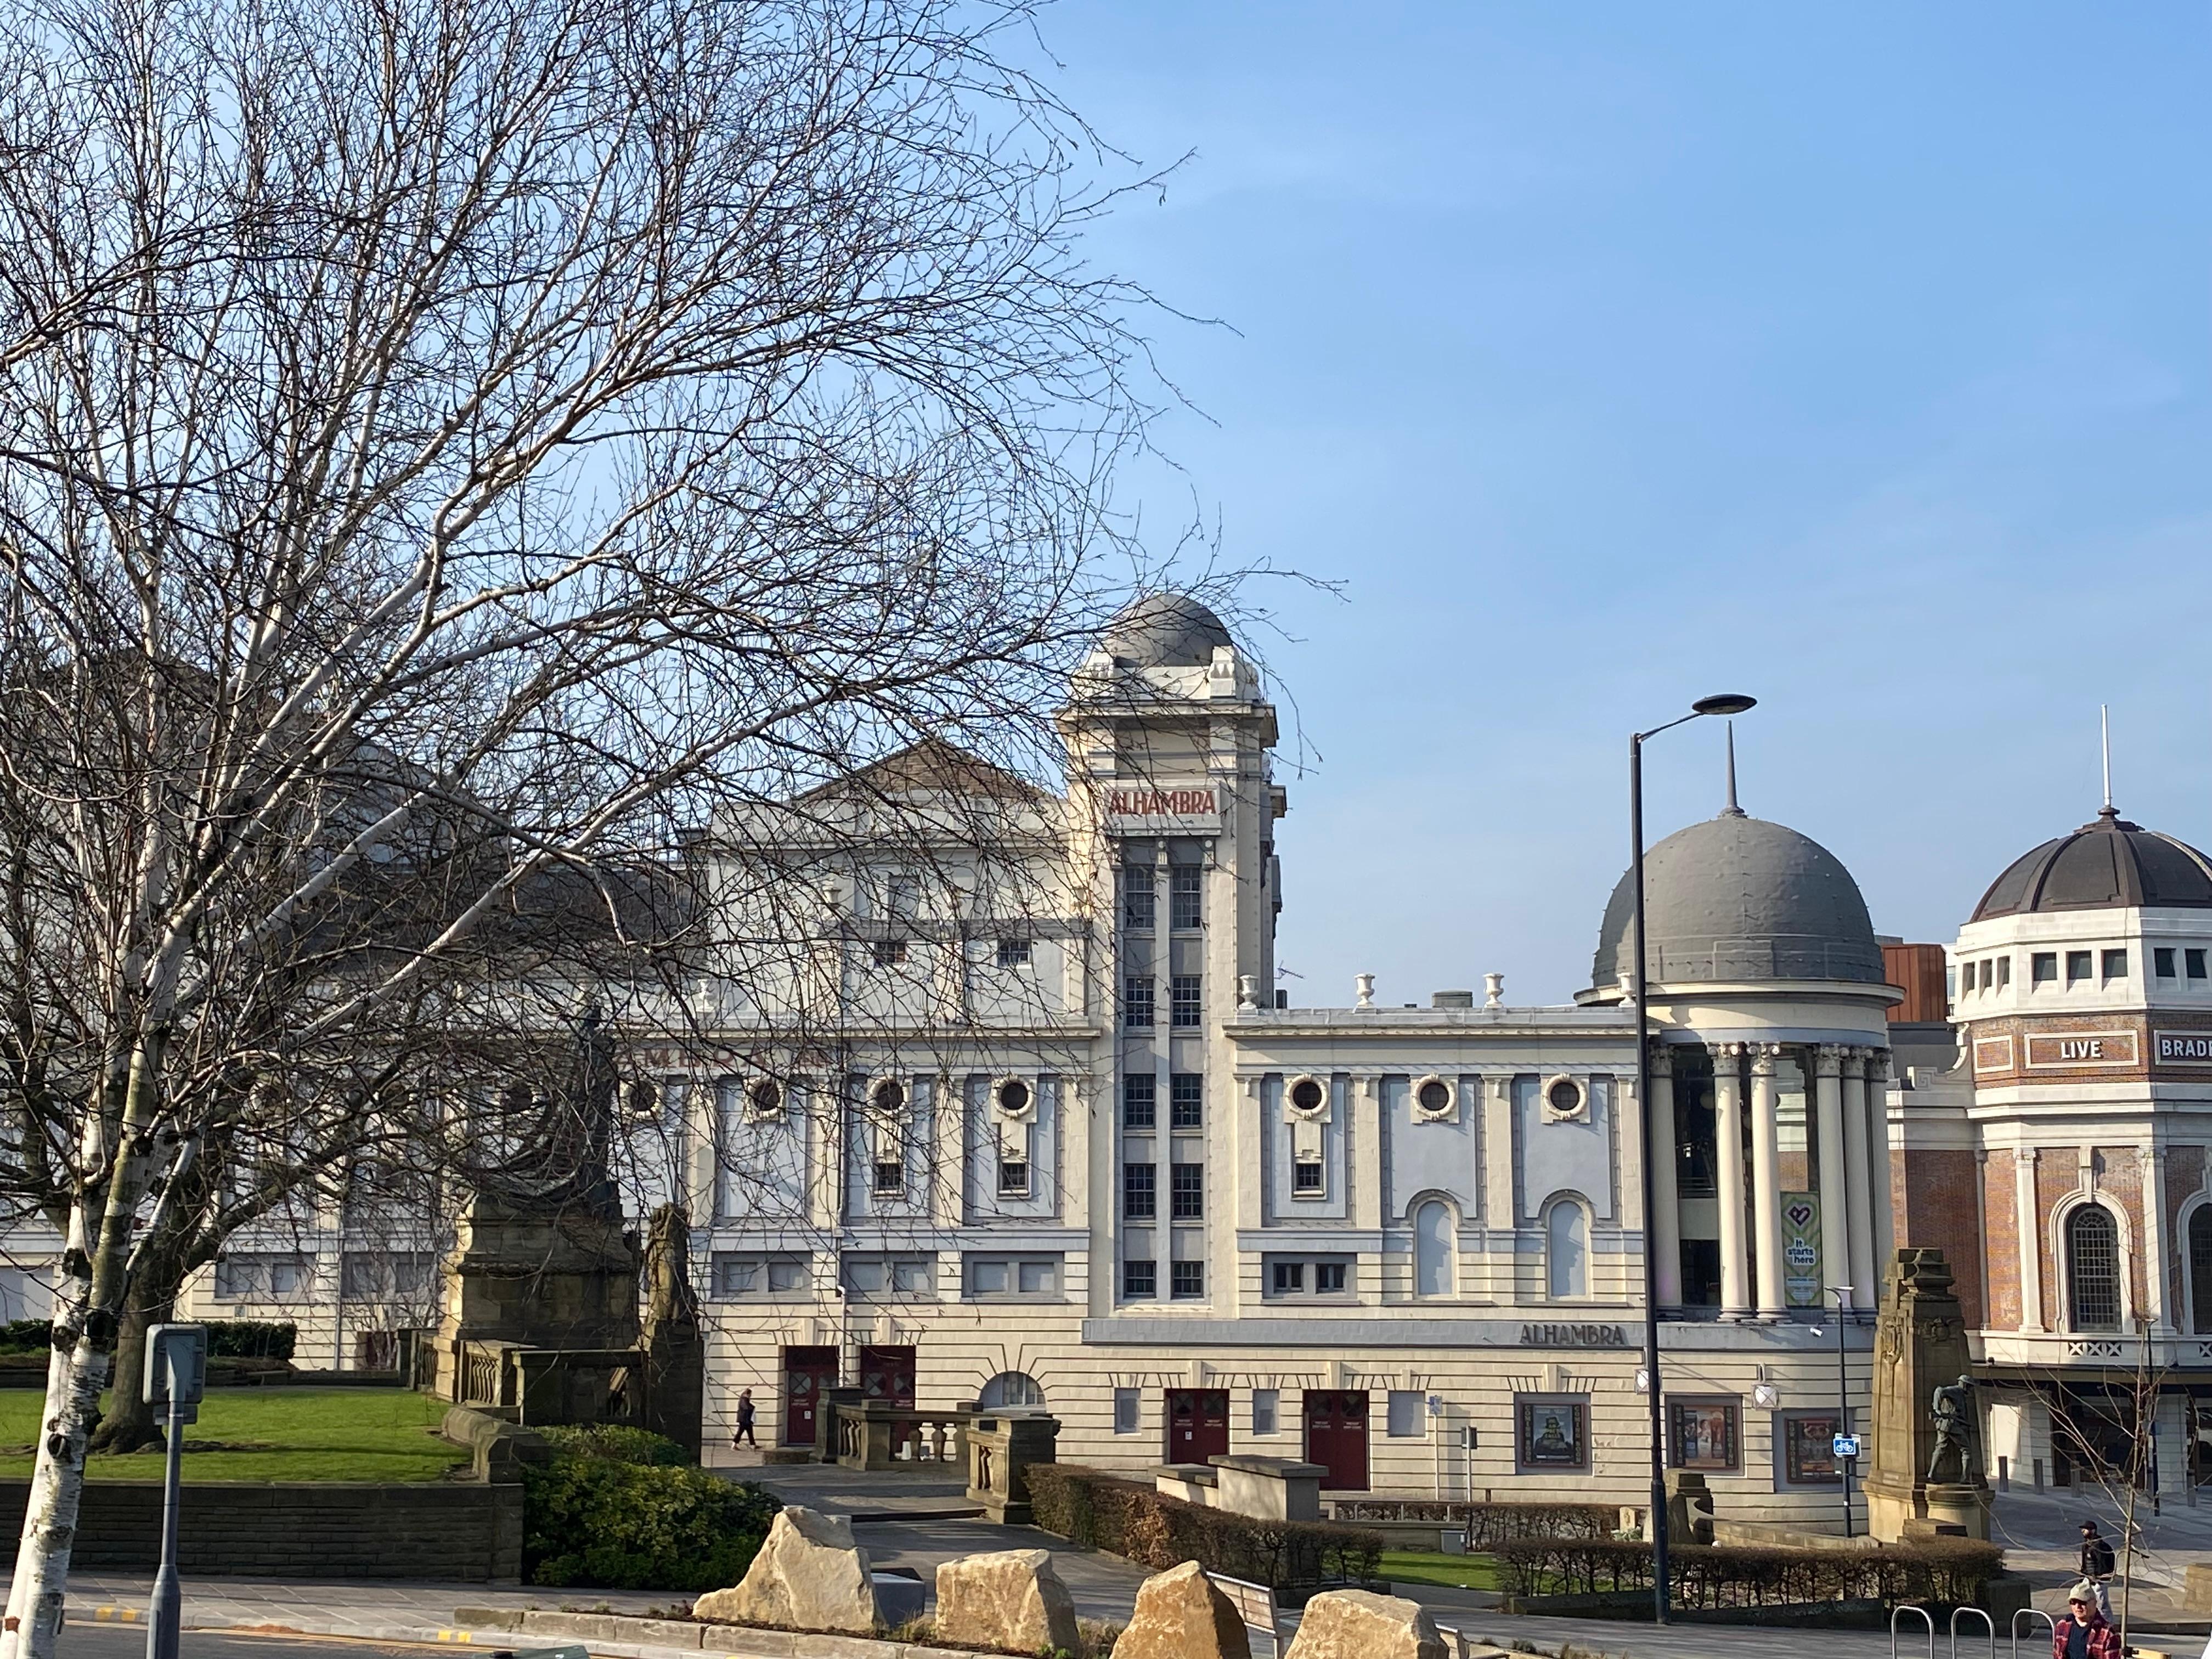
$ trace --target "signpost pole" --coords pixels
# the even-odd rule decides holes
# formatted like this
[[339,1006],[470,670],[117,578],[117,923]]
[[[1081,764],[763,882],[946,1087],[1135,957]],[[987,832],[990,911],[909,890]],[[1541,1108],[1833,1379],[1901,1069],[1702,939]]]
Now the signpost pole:
[[165,1458],[163,1525],[159,1565],[152,1596],[148,1633],[147,1659],[178,1659],[181,1613],[181,1589],[177,1567],[180,1486],[180,1457],[185,1424],[181,1392],[173,1360],[163,1357],[170,1375],[165,1421],[167,1441]]
[[[1838,1371],[1838,1440],[1848,1440],[1856,1447],[1848,1415],[1848,1382],[1844,1328],[1852,1286],[1832,1287],[1838,1298],[1837,1329]],[[1851,1504],[1851,1482],[1855,1455],[1838,1457],[1842,1480],[1844,1534],[1848,1539],[1853,1535]]]

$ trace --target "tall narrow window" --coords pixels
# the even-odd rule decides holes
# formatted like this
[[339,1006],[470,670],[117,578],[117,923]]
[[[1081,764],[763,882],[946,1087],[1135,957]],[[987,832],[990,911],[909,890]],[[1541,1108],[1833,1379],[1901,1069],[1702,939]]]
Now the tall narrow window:
[[1170,1075],[1170,1127],[1176,1130],[1196,1129],[1202,1127],[1203,1075],[1199,1073],[1175,1073]]
[[1155,928],[1157,890],[1154,871],[1151,865],[1132,864],[1124,866],[1122,919],[1125,930],[1149,932]]
[[1125,1075],[1122,1087],[1123,1125],[1124,1130],[1147,1131],[1156,1127],[1156,1075],[1149,1072]]
[[2191,1216],[2189,1230],[2189,1257],[2191,1277],[2192,1328],[2198,1336],[2212,1336],[2212,1205],[2201,1205]]
[[1201,1024],[1202,1012],[1201,976],[1194,975],[1177,975],[1171,977],[1171,1025],[1179,1028],[1194,1028]]
[[1174,1164],[1170,1166],[1170,1218],[1180,1220],[1200,1219],[1203,1216],[1204,1173],[1203,1165],[1195,1164]]
[[2067,1219],[2066,1236],[2071,1324],[2075,1331],[2108,1331],[2120,1328],[2121,1294],[2117,1230],[2112,1216],[2100,1206],[2092,1204],[2079,1208]]
[[1127,975],[1125,979],[1123,1011],[1125,1029],[1132,1030],[1151,1030],[1155,1024],[1155,984],[1152,975]]
[[1416,1294],[1422,1296],[1448,1296],[1453,1294],[1455,1276],[1455,1242],[1449,1206],[1437,1200],[1420,1204],[1413,1217]]
[[1548,1212],[1546,1230],[1547,1293],[1553,1299],[1577,1299],[1588,1295],[1588,1247],[1586,1219],[1580,1204],[1564,1199],[1554,1201]]
[[1201,897],[1203,870],[1194,866],[1172,866],[1170,872],[1170,927],[1177,932],[1199,929],[1202,923]]
[[1124,1189],[1123,1215],[1126,1219],[1149,1220],[1155,1218],[1157,1211],[1156,1164],[1150,1162],[1130,1162],[1123,1165]]

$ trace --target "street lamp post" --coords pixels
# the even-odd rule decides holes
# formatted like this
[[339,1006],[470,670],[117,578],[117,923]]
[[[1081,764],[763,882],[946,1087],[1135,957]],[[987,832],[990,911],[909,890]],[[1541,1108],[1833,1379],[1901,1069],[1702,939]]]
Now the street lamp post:
[[1656,1159],[1675,1155],[1675,1147],[1654,1146],[1650,1127],[1650,1063],[1648,1023],[1644,854],[1642,782],[1642,748],[1646,740],[1677,726],[1704,715],[1734,715],[1754,707],[1756,699],[1740,694],[1720,694],[1693,702],[1691,712],[1651,730],[1632,733],[1630,763],[1633,897],[1632,988],[1636,1012],[1637,1097],[1644,1127],[1641,1182],[1644,1216],[1644,1365],[1650,1417],[1650,1508],[1656,1623],[1668,1624],[1669,1606],[1668,1533],[1666,1500],[1664,1423],[1659,1355],[1659,1318],[1656,1261],[1653,1244],[1656,1231]]
[[[1837,1331],[1838,1375],[1838,1413],[1837,1420],[1838,1438],[1852,1438],[1848,1413],[1848,1377],[1844,1328],[1848,1321],[1850,1299],[1854,1287],[1848,1285],[1827,1287],[1837,1298]],[[1842,1479],[1843,1518],[1845,1538],[1852,1537],[1851,1476],[1855,1458],[1839,1455],[1836,1460]]]

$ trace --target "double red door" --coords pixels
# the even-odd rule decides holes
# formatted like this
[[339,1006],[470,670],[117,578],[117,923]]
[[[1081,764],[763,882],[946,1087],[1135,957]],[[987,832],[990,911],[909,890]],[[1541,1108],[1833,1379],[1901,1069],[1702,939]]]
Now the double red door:
[[1230,1451],[1229,1395],[1225,1390],[1170,1389],[1166,1391],[1166,1462],[1172,1464],[1206,1464],[1212,1455],[1225,1455]]
[[1364,1391],[1310,1390],[1304,1395],[1306,1460],[1328,1470],[1322,1483],[1324,1490],[1363,1491],[1368,1490],[1368,1395]]
[[865,1401],[879,1401],[902,1407],[912,1407],[915,1401],[915,1351],[912,1346],[864,1346],[860,1349],[860,1382]]
[[836,1346],[790,1346],[783,1349],[784,1398],[784,1445],[811,1445],[816,1443],[817,1416],[828,1391],[838,1383],[839,1351]]

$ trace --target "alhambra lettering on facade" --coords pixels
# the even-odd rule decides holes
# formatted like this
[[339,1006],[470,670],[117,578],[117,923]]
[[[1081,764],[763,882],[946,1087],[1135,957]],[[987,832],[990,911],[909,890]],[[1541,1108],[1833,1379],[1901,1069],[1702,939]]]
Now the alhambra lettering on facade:
[[1115,817],[1178,816],[1211,813],[1217,810],[1217,799],[1212,789],[1179,788],[1143,791],[1114,790],[1108,793],[1107,811]]
[[1626,1328],[1615,1325],[1540,1323],[1522,1326],[1522,1341],[1524,1346],[1542,1347],[1622,1348],[1630,1345]]

